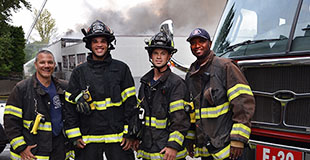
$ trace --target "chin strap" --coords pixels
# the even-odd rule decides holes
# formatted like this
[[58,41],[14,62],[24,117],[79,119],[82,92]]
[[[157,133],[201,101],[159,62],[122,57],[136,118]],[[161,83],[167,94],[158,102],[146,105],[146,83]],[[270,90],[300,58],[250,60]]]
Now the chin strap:
[[[150,58],[149,57],[149,61],[153,64],[152,65],[151,67],[157,69],[159,73],[163,73],[167,70],[169,66],[168,65],[168,61],[169,63],[170,59],[163,65],[158,67],[154,65],[154,64]],[[163,71],[159,71],[164,67],[167,66],[167,69]]]

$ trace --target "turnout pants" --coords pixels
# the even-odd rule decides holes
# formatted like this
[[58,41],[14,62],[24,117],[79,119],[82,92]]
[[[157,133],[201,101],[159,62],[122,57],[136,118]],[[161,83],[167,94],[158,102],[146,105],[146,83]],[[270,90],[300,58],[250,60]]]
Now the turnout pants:
[[108,160],[135,160],[133,151],[130,149],[126,151],[124,151],[120,145],[120,143],[100,143],[98,144],[94,143],[90,143],[92,144],[87,144],[84,149],[75,149],[75,160],[103,160],[103,154],[104,152],[107,159]]

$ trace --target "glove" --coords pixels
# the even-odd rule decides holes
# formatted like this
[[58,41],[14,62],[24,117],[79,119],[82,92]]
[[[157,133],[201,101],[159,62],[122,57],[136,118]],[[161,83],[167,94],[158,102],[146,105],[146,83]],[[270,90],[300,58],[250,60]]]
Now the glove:
[[91,111],[91,109],[88,103],[89,102],[85,102],[87,101],[81,96],[77,101],[77,106],[76,110],[80,113],[82,113],[86,115],[90,115]]

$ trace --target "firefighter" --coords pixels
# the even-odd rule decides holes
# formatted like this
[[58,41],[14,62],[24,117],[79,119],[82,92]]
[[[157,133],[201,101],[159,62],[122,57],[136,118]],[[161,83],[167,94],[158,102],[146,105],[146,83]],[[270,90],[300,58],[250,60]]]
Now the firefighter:
[[149,54],[149,59],[153,66],[153,68],[141,78],[141,86],[140,86],[138,99],[140,104],[144,111],[144,116],[145,122],[143,128],[143,135],[141,139],[141,143],[137,152],[137,157],[145,159],[163,159],[168,160],[181,159],[185,159],[187,152],[183,144],[186,133],[190,126],[190,120],[189,116],[184,109],[184,101],[188,92],[184,80],[175,74],[171,72],[168,63],[173,54],[178,50],[174,48],[174,44],[172,38],[163,32],[160,32],[152,37],[145,48]]
[[34,64],[37,72],[31,77],[21,81],[14,87],[7,101],[4,114],[4,123],[6,134],[10,140],[11,150],[11,159],[16,160],[44,159],[59,160],[64,160],[66,155],[65,150],[65,139],[62,131],[63,127],[63,114],[65,98],[65,94],[64,90],[67,86],[67,82],[53,77],[52,74],[54,71],[56,63],[53,55],[50,51],[42,50],[37,53]]
[[113,31],[101,21],[97,20],[86,30],[81,29],[85,36],[83,40],[86,44],[86,46],[91,52],[87,58],[87,62],[79,65],[73,70],[70,78],[69,85],[66,95],[66,106],[67,111],[66,125],[67,123],[66,133],[70,140],[76,147],[75,153],[76,155],[76,160],[103,160],[103,152],[108,160],[134,160],[134,155],[132,150],[130,149],[133,141],[132,136],[128,134],[128,126],[133,110],[136,105],[137,101],[135,94],[134,82],[129,67],[123,62],[113,59],[110,53],[114,48],[112,43],[115,39]]
[[245,145],[248,142],[251,130],[250,121],[254,113],[255,103],[252,91],[245,77],[233,60],[215,56],[214,52],[210,50],[211,44],[210,36],[206,30],[199,28],[195,28],[190,34],[187,40],[189,42],[192,53],[197,59],[196,61],[191,64],[189,71],[186,75],[186,83],[190,91],[191,100],[194,103],[196,116],[195,117],[195,145],[196,147],[194,151],[195,157],[201,157],[203,160],[236,159],[241,156]]

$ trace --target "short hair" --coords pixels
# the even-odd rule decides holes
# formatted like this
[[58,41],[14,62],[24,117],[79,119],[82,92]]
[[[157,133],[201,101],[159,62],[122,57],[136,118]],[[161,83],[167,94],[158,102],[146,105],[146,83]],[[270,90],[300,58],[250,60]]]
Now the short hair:
[[55,61],[56,63],[55,58],[52,52],[48,50],[41,50],[38,52],[37,53],[35,57],[35,61],[36,63],[38,59],[38,55],[42,53],[45,54],[49,54],[53,56],[54,63]]

